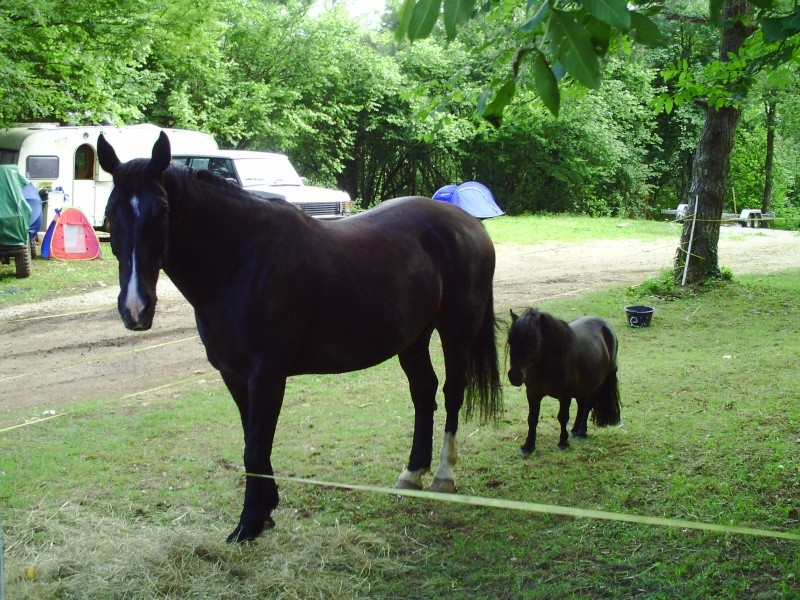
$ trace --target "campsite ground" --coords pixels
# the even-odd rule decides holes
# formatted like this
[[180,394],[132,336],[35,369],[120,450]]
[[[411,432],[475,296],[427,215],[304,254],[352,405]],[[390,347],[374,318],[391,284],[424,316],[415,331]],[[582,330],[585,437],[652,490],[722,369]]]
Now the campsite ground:
[[[164,276],[159,283],[159,305],[152,330],[145,332],[129,332],[122,325],[115,308],[117,288],[109,288],[82,295],[32,304],[23,304],[0,310],[0,345],[4,353],[0,364],[0,412],[6,414],[23,409],[28,418],[62,412],[73,402],[97,399],[114,399],[132,395],[148,396],[170,393],[170,385],[192,377],[214,376],[196,332],[192,309]],[[500,315],[510,308],[533,305],[550,298],[572,295],[612,286],[638,284],[671,265],[677,240],[643,241],[633,239],[575,244],[551,243],[532,245],[498,244],[498,263],[495,281],[495,306]],[[720,264],[729,267],[735,275],[800,268],[800,234],[793,232],[723,227],[720,243]],[[620,306],[618,326],[624,324],[624,312]]]

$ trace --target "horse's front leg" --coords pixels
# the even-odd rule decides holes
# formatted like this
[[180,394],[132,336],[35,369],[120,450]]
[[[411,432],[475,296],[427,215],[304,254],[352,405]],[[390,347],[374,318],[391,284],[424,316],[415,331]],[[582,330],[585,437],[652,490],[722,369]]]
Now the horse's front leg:
[[526,387],[526,394],[529,408],[529,412],[527,421],[528,425],[528,434],[525,442],[520,449],[520,453],[523,458],[529,457],[535,449],[536,439],[536,434],[540,411],[540,407],[543,396]]
[[415,412],[414,432],[408,466],[400,475],[395,484],[395,488],[421,490],[423,486],[422,478],[430,469],[432,458],[432,444],[434,417],[436,406],[435,398],[438,387],[438,381],[430,359],[428,345],[432,331],[420,337],[411,347],[399,354],[400,363],[408,379],[410,392]]
[[560,435],[560,439],[558,444],[558,448],[565,449],[569,448],[568,434],[567,427],[569,419],[569,411],[571,402],[571,398],[567,398],[563,399],[559,399],[560,406],[558,414],[558,420],[561,428]]
[[286,377],[273,375],[265,369],[256,369],[248,378],[248,391],[249,399],[246,419],[244,461],[246,477],[244,506],[237,526],[228,538],[228,542],[240,542],[250,540],[258,536],[265,528],[275,526],[270,514],[277,506],[279,499],[277,485],[271,477],[273,473],[270,457],[276,428],[285,389]]
[[587,423],[590,411],[591,411],[591,401],[587,398],[577,398],[577,413],[571,432],[571,436],[578,438],[587,438]]

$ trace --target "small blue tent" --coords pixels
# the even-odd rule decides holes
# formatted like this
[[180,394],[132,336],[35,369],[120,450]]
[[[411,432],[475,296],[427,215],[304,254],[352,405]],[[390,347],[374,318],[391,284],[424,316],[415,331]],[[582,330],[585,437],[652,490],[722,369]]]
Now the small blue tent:
[[458,185],[448,185],[441,188],[433,195],[433,199],[451,203],[461,208],[477,218],[482,219],[503,215],[504,213],[496,203],[490,190],[480,183],[471,181]]

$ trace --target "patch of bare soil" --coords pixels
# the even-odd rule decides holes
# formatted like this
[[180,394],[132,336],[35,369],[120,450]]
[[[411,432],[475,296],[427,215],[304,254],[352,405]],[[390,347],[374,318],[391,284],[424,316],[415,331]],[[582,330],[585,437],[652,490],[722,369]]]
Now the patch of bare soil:
[[[64,412],[72,402],[96,399],[119,399],[129,396],[154,394],[159,387],[212,371],[196,332],[193,310],[164,276],[159,283],[159,304],[152,330],[132,333],[124,328],[116,310],[116,287],[74,297],[0,309],[0,413],[30,408],[30,416]],[[575,244],[553,243],[527,246],[508,244],[498,245],[495,284],[495,303],[498,314],[508,309],[533,305],[545,299],[621,285],[635,285],[671,266],[678,241],[663,240],[654,242],[626,240]],[[720,263],[738,274],[776,271],[800,267],[800,235],[793,232],[732,228],[723,228],[719,247]]]

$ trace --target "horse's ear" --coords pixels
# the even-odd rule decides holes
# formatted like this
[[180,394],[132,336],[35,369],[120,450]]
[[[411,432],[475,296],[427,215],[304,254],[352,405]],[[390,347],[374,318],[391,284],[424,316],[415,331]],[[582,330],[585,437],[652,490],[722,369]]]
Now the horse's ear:
[[112,174],[120,164],[120,162],[113,148],[101,132],[98,138],[97,146],[98,158],[101,167],[108,173]]
[[516,321],[519,317],[514,313],[513,309],[510,309],[510,314],[512,319],[512,323]]
[[171,149],[169,139],[164,131],[161,131],[159,136],[153,147],[150,164],[150,168],[155,174],[160,175],[165,171],[170,164],[171,158]]

